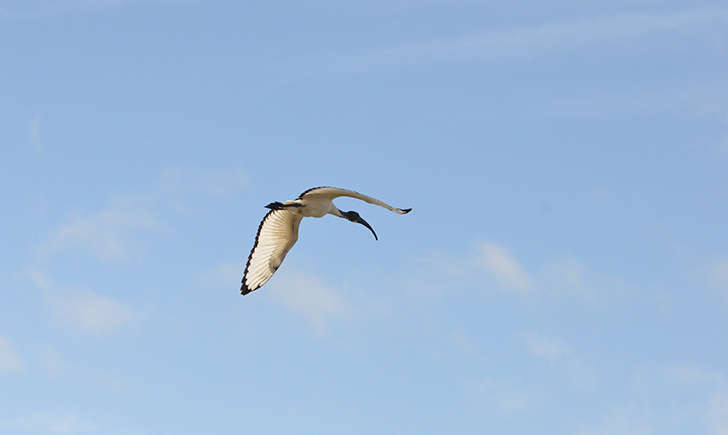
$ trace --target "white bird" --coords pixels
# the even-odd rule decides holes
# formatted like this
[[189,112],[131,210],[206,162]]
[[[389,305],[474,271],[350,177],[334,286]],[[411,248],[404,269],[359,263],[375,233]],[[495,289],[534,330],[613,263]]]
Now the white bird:
[[265,207],[271,209],[265,216],[259,225],[254,244],[247,261],[242,280],[241,294],[245,295],[259,288],[267,282],[279,267],[289,251],[297,241],[299,225],[303,217],[314,217],[319,218],[329,214],[364,225],[373,233],[376,240],[377,236],[372,227],[355,211],[343,212],[333,204],[333,199],[343,196],[359,199],[368,203],[378,205],[399,214],[407,214],[411,209],[402,209],[393,207],[381,201],[354,191],[332,187],[316,187],[304,191],[296,200],[270,203]]

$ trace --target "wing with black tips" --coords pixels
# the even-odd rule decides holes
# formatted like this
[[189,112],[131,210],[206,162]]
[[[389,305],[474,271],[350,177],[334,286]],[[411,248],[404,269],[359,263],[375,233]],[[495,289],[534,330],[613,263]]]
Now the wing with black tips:
[[257,289],[267,282],[278,268],[289,251],[297,241],[299,226],[302,216],[285,209],[272,210],[266,214],[259,226],[254,245],[248,258],[241,284],[241,294],[245,295]]

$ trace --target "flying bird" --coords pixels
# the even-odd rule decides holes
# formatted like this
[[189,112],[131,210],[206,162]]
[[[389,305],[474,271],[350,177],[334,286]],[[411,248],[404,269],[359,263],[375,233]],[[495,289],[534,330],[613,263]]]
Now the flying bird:
[[396,213],[403,214],[410,212],[412,208],[402,209],[393,207],[379,200],[351,190],[325,186],[312,188],[301,193],[297,199],[291,201],[273,202],[265,206],[270,209],[259,225],[254,244],[247,261],[242,279],[241,294],[245,295],[259,288],[267,282],[279,267],[287,254],[296,242],[298,238],[299,225],[303,217],[313,217],[320,218],[329,214],[360,224],[369,229],[377,241],[378,238],[373,228],[355,211],[342,211],[332,203],[335,198],[343,196],[359,199],[368,203],[378,205]]

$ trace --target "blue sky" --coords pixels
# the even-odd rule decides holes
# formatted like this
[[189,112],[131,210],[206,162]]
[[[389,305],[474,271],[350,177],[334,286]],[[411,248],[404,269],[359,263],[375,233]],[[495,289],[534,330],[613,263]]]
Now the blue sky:
[[[728,5],[721,1],[485,2],[476,0],[256,2],[174,0],[0,0],[0,189],[3,199],[0,277],[0,434],[39,434],[446,433],[469,434],[728,434],[728,197]],[[290,199],[318,184],[351,188],[414,211],[404,217],[351,199],[338,199],[339,208],[358,211],[378,231],[378,243],[365,228],[331,217],[303,221],[299,241],[270,283],[249,296],[238,295],[241,273],[267,202]]]

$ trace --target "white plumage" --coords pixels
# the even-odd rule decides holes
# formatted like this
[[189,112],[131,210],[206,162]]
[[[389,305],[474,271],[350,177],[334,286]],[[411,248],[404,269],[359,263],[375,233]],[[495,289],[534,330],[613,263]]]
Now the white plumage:
[[303,217],[321,217],[330,214],[364,225],[378,238],[371,226],[354,211],[344,212],[334,206],[333,199],[343,196],[359,199],[368,203],[378,205],[399,214],[407,214],[412,209],[402,209],[393,207],[379,200],[351,190],[329,187],[316,187],[305,191],[295,200],[268,204],[266,207],[271,209],[262,220],[258,229],[254,245],[249,255],[242,279],[241,292],[244,295],[256,290],[268,281],[281,264],[288,252],[297,241],[299,225]]

